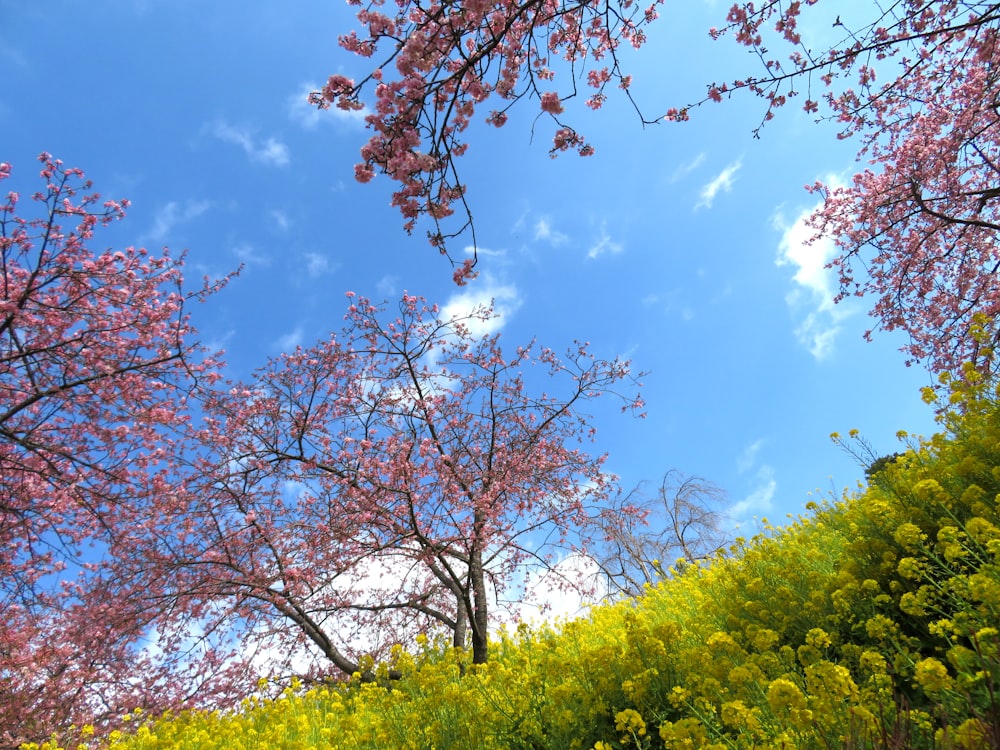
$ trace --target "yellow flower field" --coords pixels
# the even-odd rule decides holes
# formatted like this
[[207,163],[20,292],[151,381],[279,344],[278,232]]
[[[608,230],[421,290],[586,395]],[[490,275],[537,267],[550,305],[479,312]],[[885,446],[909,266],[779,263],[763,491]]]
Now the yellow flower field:
[[710,748],[714,749],[945,748],[975,750],[1000,747],[1000,425],[1000,400],[984,384],[953,388],[954,409],[942,419],[945,429],[876,473],[868,487],[841,500],[813,507],[808,516],[739,544],[710,563],[676,572],[636,601],[595,608],[585,619],[500,634],[488,664],[474,667],[464,653],[425,642],[396,650],[393,665],[404,677],[394,682],[334,684],[306,690],[294,684],[275,699],[248,699],[239,710],[226,714],[199,712],[163,717],[130,716],[130,730],[102,738],[80,736],[81,744],[122,750],[387,749],[425,750]]

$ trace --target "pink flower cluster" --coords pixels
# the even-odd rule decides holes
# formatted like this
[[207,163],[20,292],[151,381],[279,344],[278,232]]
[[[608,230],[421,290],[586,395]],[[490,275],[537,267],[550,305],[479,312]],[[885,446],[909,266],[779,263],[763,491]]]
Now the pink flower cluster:
[[[765,65],[762,75],[708,88],[707,100],[720,101],[729,90],[748,89],[768,101],[764,121],[797,95],[802,85],[811,95],[814,77],[826,89],[822,96],[807,95],[802,108],[811,115],[820,112],[820,98],[841,128],[840,138],[859,138],[858,160],[866,165],[847,186],[816,184],[809,188],[825,201],[810,220],[819,237],[831,237],[841,252],[830,264],[840,275],[840,301],[851,295],[874,297],[871,313],[882,329],[906,332],[909,363],[924,362],[931,370],[960,373],[964,362],[972,362],[981,370],[998,368],[993,352],[1000,342],[1000,255],[997,242],[1000,226],[1000,22],[992,5],[916,0],[890,4],[873,20],[850,30],[839,14],[832,25],[844,28],[844,43],[822,51],[806,49],[797,30],[802,12],[818,0],[787,2],[770,0],[761,4],[737,3],[729,11],[727,28],[710,30],[714,39],[733,32],[737,42],[753,48]],[[786,68],[776,59],[764,34],[769,24],[791,48]]]
[[[587,84],[596,91],[586,100],[589,107],[596,110],[606,101],[605,86],[615,80],[626,91],[632,80],[619,71],[616,50],[624,43],[638,48],[645,41],[644,26],[656,19],[659,0],[641,10],[630,0],[617,0],[618,6],[610,14],[597,5],[559,0],[533,2],[470,0],[459,5],[398,0],[391,16],[378,9],[384,4],[379,0],[358,12],[361,29],[340,37],[340,46],[367,59],[384,46],[395,70],[392,78],[380,67],[358,82],[340,75],[331,76],[323,90],[309,97],[316,106],[363,110],[361,94],[371,85],[375,99],[365,121],[374,134],[362,150],[362,163],[355,168],[356,179],[367,183],[377,174],[385,174],[399,185],[392,202],[401,210],[408,233],[422,217],[432,220],[431,243],[446,253],[446,241],[472,224],[464,185],[459,181],[456,159],[468,148],[463,135],[478,105],[495,96],[508,103],[490,112],[485,120],[497,128],[506,124],[508,106],[527,95],[538,96],[543,111],[555,117],[565,114],[565,95],[556,89],[538,90],[538,81],[552,81],[556,75],[549,62],[549,55],[578,64],[610,59],[611,64],[586,70]],[[559,123],[553,139],[552,155],[572,148],[584,156],[594,151],[574,130]],[[454,213],[457,202],[467,218],[456,231],[445,231],[441,221]],[[468,273],[461,269],[456,278],[468,279]]]

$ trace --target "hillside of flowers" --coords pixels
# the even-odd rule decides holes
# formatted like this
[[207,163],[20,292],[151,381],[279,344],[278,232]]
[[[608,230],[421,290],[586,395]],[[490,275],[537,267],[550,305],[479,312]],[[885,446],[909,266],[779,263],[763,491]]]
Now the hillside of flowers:
[[[637,601],[594,608],[587,618],[534,629],[525,627],[500,636],[490,663],[474,667],[463,653],[423,641],[395,652],[393,662],[374,669],[384,677],[394,667],[402,679],[288,688],[277,697],[248,699],[232,714],[196,712],[155,718],[132,714],[124,731],[101,738],[84,726],[80,744],[117,750],[305,748],[604,750],[662,748],[959,748],[966,750],[1000,747],[1000,437],[1000,395],[992,385],[952,384],[939,436],[913,441],[911,450],[872,475],[870,485],[840,500],[810,507],[806,516],[742,542],[708,564],[680,569]],[[53,739],[47,750],[77,742]]]

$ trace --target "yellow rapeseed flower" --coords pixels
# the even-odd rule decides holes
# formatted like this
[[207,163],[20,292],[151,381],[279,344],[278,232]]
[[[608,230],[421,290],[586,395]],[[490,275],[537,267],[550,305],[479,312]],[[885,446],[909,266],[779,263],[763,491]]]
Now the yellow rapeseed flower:
[[949,675],[946,666],[938,660],[932,657],[922,659],[915,666],[915,681],[928,693],[935,694],[953,687],[953,680]]
[[806,708],[806,699],[800,688],[793,682],[785,678],[779,678],[772,681],[767,692],[767,700],[772,710],[779,714],[792,710],[801,710]]
[[806,635],[806,644],[818,649],[824,649],[831,646],[831,638],[827,632],[820,628],[811,628]]
[[616,730],[620,732],[625,732],[636,737],[641,737],[646,735],[647,731],[645,722],[639,713],[633,709],[626,709],[615,714],[616,726]]
[[907,550],[913,552],[918,550],[926,541],[926,536],[919,527],[912,523],[903,523],[895,530],[894,537],[895,541]]

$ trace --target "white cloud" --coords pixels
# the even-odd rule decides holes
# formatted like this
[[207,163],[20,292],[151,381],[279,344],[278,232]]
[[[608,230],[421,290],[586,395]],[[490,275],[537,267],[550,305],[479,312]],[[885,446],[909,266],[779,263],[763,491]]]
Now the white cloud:
[[796,337],[818,361],[828,357],[832,352],[841,321],[853,312],[851,308],[835,304],[836,286],[835,272],[825,266],[836,256],[836,247],[830,238],[813,239],[814,231],[805,224],[816,207],[801,212],[790,224],[780,211],[775,214],[772,222],[775,229],[782,232],[776,263],[780,266],[790,265],[796,269],[792,281],[795,286],[785,298],[794,314],[801,317],[795,332]]
[[[540,566],[530,569],[519,568],[514,574],[515,581],[498,594],[491,586],[488,590],[491,632],[522,622],[537,624],[558,618],[569,619],[585,615],[592,604],[604,600],[608,592],[599,568],[591,558],[573,552],[550,567]],[[366,605],[402,600],[417,592],[425,592],[438,583],[430,579],[426,567],[417,562],[417,549],[404,549],[372,555],[336,578],[336,592],[347,592],[351,601]],[[371,651],[382,653],[404,632],[412,637],[415,624],[414,612],[405,608],[388,612],[361,622],[349,610],[325,614],[323,623],[324,631],[348,653]],[[310,667],[322,663],[322,658],[310,643],[304,646],[279,639],[264,649],[258,647],[252,655],[252,663],[263,673],[310,672]],[[305,603],[307,607],[320,607],[335,592],[332,586],[317,588],[315,597]],[[250,632],[246,641],[253,645],[263,633]],[[443,594],[440,602],[446,610],[451,604],[450,595]],[[460,563],[453,562],[457,573],[463,575]],[[445,632],[437,626],[431,625],[433,631]]]
[[829,326],[821,315],[814,312],[807,315],[801,324],[795,330],[796,336],[803,345],[807,346],[812,356],[819,361],[828,357],[834,349],[836,336],[839,332],[839,326]]
[[289,160],[288,149],[286,145],[272,138],[268,138],[263,147],[258,148],[255,152],[250,153],[251,158],[278,166],[282,166],[287,164]]
[[252,161],[272,166],[286,166],[289,162],[289,152],[286,145],[274,138],[268,138],[262,141],[256,140],[247,129],[237,128],[219,120],[212,126],[212,134],[220,140],[240,146]]
[[622,244],[611,239],[606,230],[606,222],[602,224],[599,237],[595,243],[587,253],[587,257],[591,259],[595,259],[604,254],[618,255],[625,249]]
[[196,218],[208,210],[211,204],[207,201],[188,201],[182,205],[175,201],[168,202],[157,213],[154,218],[153,226],[143,237],[144,241],[163,243],[177,225]]
[[367,109],[350,111],[340,109],[335,106],[322,110],[308,101],[309,94],[322,88],[321,86],[311,82],[304,83],[286,99],[286,110],[289,118],[301,127],[308,130],[316,129],[321,122],[340,122],[363,127],[365,123],[365,118],[368,113]]
[[550,622],[556,619],[572,619],[585,615],[592,604],[604,600],[608,595],[607,584],[599,567],[593,559],[580,553],[571,553],[550,568],[542,568],[527,572],[524,585],[524,594],[513,613],[517,621],[532,623]]
[[773,468],[768,465],[763,465],[758,468],[755,478],[757,482],[751,492],[742,500],[737,502],[730,506],[727,512],[730,517],[735,520],[745,519],[749,513],[760,514],[768,512],[772,507],[772,503],[777,487]]
[[[350,658],[355,654],[373,652],[383,658],[401,633],[407,633],[411,639],[415,634],[414,611],[405,608],[386,611],[368,618],[361,618],[348,607],[343,606],[346,601],[362,606],[376,606],[392,601],[406,600],[435,586],[436,582],[429,579],[426,567],[419,563],[416,549],[404,546],[397,550],[387,550],[364,557],[343,571],[329,571],[303,600],[303,605],[321,624],[322,631]],[[330,668],[313,643],[295,639],[296,630],[287,624],[276,637],[271,637],[266,626],[257,632],[250,631],[244,641],[254,645],[263,638],[266,648],[257,647],[250,662],[263,674],[308,674],[316,668]],[[300,495],[308,490],[305,485],[289,483],[285,488],[287,493]]]
[[701,191],[699,200],[695,207],[696,211],[699,208],[711,208],[716,196],[720,191],[727,192],[731,190],[736,172],[741,168],[741,159],[729,164],[719,175],[703,186]]
[[695,156],[691,161],[676,168],[669,179],[671,183],[676,182],[695,170],[703,163],[706,157],[706,153],[702,152]]
[[469,284],[463,292],[453,294],[442,308],[441,313],[442,319],[452,319],[468,315],[475,309],[492,304],[495,316],[485,321],[467,321],[466,324],[474,337],[493,333],[502,328],[506,321],[520,306],[521,302],[517,288],[511,284],[499,284],[488,273]]
[[833,308],[832,298],[834,294],[833,280],[826,265],[834,256],[835,248],[829,239],[812,240],[814,231],[806,225],[806,221],[815,208],[802,211],[790,225],[780,212],[774,217],[773,226],[783,233],[779,246],[777,265],[794,265],[796,269],[793,281],[817,297],[820,309],[827,310]]
[[555,247],[565,244],[569,239],[568,235],[553,229],[548,217],[540,217],[535,225],[534,240],[541,240],[545,241]]

